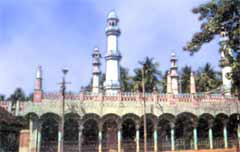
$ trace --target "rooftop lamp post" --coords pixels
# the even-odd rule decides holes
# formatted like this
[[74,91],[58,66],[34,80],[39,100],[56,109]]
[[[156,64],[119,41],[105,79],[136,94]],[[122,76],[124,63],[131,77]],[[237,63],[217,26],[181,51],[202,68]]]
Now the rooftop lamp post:
[[62,81],[60,84],[61,86],[62,104],[62,115],[61,128],[62,136],[61,134],[60,152],[64,152],[64,118],[65,102],[65,96],[66,84],[65,77],[68,72],[68,69],[64,68],[66,69],[62,69],[63,76]]

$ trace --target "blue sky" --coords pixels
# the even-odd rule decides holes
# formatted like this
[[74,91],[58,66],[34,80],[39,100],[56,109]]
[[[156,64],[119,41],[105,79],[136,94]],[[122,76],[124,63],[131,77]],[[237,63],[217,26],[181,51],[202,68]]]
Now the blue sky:
[[[43,85],[44,91],[58,91],[60,87],[56,84],[61,80],[61,69],[67,67],[70,71],[66,78],[72,83],[67,88],[77,93],[82,85],[87,85],[91,78],[91,55],[94,47],[98,46],[103,56],[106,52],[106,37],[104,31],[106,23],[106,17],[109,12],[114,9],[117,13],[120,19],[120,26],[122,33],[119,39],[119,47],[123,57],[121,63],[122,66],[127,67],[131,71],[138,66],[137,62],[147,56],[152,57],[160,64],[160,70],[164,71],[170,67],[169,59],[171,52],[175,52],[179,60],[178,64],[180,68],[185,65],[189,65],[194,67],[194,69],[208,62],[212,63],[217,69],[219,57],[217,39],[203,47],[200,52],[191,57],[188,53],[183,51],[182,48],[191,38],[194,33],[199,31],[200,25],[197,15],[192,14],[191,9],[208,0],[141,0],[70,0],[1,0],[0,3],[0,73],[0,92],[7,95],[13,92],[16,87],[20,87],[24,89],[27,94],[33,91],[36,66],[41,65],[43,69]],[[104,58],[103,60],[102,71],[105,71]]]

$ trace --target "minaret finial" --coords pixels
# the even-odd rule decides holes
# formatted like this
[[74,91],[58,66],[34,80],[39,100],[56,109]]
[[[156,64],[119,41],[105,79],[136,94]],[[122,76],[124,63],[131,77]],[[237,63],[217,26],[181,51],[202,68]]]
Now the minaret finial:
[[39,65],[37,68],[36,75],[37,80],[38,79],[42,79],[42,67]]

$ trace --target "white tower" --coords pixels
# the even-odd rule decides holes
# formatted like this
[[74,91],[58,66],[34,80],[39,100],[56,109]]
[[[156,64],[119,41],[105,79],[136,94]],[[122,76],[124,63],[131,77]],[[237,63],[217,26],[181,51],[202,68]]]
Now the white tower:
[[35,85],[34,89],[33,102],[41,102],[42,100],[43,93],[42,86],[42,70],[41,66],[38,66],[37,69],[36,74]]
[[190,79],[190,93],[192,94],[196,94],[196,88],[195,81],[195,77],[193,72],[191,72]]
[[171,78],[172,92],[174,94],[178,94],[178,80],[177,65],[176,63],[177,61],[175,53],[173,53],[171,54],[171,58],[170,62],[171,60],[171,65],[170,74]]
[[118,93],[119,90],[120,92],[120,65],[121,55],[118,49],[118,37],[120,36],[121,32],[119,26],[118,27],[119,20],[115,12],[113,11],[111,11],[108,16],[107,21],[107,26],[105,32],[106,32],[107,40],[107,53],[105,57],[106,61],[106,78],[104,84],[104,86],[106,94],[114,94]]
[[[223,85],[224,95],[231,95],[231,91],[232,83],[231,79],[228,78],[228,74],[230,74],[232,70],[232,69],[226,56],[224,52],[225,51],[222,51],[221,53],[221,57],[222,73],[222,81]],[[221,31],[221,37],[220,42],[223,48],[223,49],[224,50],[230,54],[231,56],[232,52],[231,54],[231,48],[228,47],[226,43],[229,39],[227,35],[227,32],[223,31],[222,33]]]
[[93,68],[93,70],[92,75],[93,73],[92,82],[92,93],[94,94],[98,94],[100,91],[100,76],[101,72],[100,67],[101,63],[100,58],[101,60],[101,55],[98,48],[94,48],[94,51],[92,55],[93,59],[93,64],[92,62]]

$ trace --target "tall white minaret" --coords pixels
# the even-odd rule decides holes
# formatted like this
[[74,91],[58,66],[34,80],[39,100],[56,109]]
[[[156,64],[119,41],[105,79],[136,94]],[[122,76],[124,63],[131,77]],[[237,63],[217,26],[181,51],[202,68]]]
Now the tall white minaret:
[[34,89],[33,102],[41,102],[42,100],[43,95],[42,84],[42,70],[41,66],[38,66],[37,69],[36,74],[35,85]]
[[177,61],[175,53],[172,53],[171,56],[171,61],[170,59],[171,63],[170,74],[171,78],[172,92],[174,94],[178,94],[179,90],[178,89],[178,80],[177,65],[176,63]]
[[107,53],[105,57],[106,61],[106,76],[104,84],[105,93],[108,94],[117,94],[120,90],[120,66],[121,54],[118,49],[118,37],[120,36],[121,32],[119,26],[118,27],[119,20],[115,12],[113,11],[111,11],[108,16],[107,21],[107,26],[105,30],[107,38]]
[[[221,57],[222,73],[222,81],[223,85],[224,95],[231,95],[231,91],[232,83],[231,79],[230,79],[226,76],[231,73],[232,69],[226,56],[223,50],[221,53]],[[225,51],[229,53],[231,56],[231,48],[228,47],[226,43],[229,39],[227,33],[228,32],[223,31],[219,34],[221,35],[220,43]]]
[[100,91],[100,76],[101,72],[100,67],[101,63],[100,58],[101,60],[101,53],[100,53],[98,48],[94,48],[94,51],[92,55],[93,59],[93,64],[92,62],[93,68],[93,70],[92,75],[93,73],[92,80],[92,93],[94,94],[98,94]]

